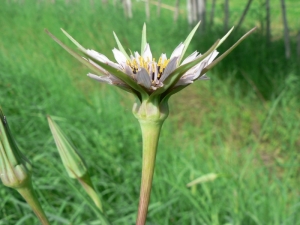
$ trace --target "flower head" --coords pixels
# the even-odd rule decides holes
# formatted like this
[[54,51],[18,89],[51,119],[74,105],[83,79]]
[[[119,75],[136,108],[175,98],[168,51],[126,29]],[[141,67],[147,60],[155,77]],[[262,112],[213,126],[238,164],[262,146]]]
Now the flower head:
[[220,61],[254,30],[254,28],[246,34],[220,57],[214,60],[218,54],[217,49],[228,36],[232,32],[233,28],[221,39],[216,41],[214,45],[204,54],[200,54],[196,51],[183,60],[184,55],[190,42],[200,23],[198,23],[188,36],[185,41],[177,46],[169,58],[163,53],[157,60],[153,57],[149,45],[146,40],[146,26],[143,27],[141,49],[140,53],[136,51],[130,55],[127,54],[115,33],[114,34],[118,47],[112,50],[115,58],[116,62],[111,61],[104,55],[93,50],[86,49],[82,46],[64,30],[62,30],[67,37],[86,55],[83,58],[65,45],[49,32],[45,30],[55,41],[71,54],[91,69],[94,73],[88,73],[88,76],[98,81],[114,85],[134,94],[137,96],[141,103],[146,100],[154,101],[160,103],[167,101],[170,96],[197,80],[209,79],[205,73]]

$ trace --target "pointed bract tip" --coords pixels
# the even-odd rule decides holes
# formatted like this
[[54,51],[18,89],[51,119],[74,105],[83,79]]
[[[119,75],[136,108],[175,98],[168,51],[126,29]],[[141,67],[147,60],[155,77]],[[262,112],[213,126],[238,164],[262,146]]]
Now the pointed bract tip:
[[[70,39],[73,38],[62,28],[59,29]],[[71,39],[71,41],[72,41],[72,40]]]
[[250,31],[254,31],[258,28],[256,27],[257,26],[253,27]]
[[62,28],[59,29],[64,33],[68,33]]
[[201,20],[196,24],[195,28],[196,27],[197,30],[199,26],[200,26],[201,22]]

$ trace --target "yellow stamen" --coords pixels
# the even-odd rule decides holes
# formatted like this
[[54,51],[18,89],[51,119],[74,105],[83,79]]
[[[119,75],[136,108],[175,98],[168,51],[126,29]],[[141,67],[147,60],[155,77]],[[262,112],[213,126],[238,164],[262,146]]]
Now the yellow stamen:
[[[157,70],[157,78],[160,78],[168,64],[170,60],[168,59],[163,60],[162,57],[160,57],[156,65],[155,61],[156,63],[156,59],[154,58],[153,57],[151,62],[149,58],[150,57],[144,58],[141,56],[137,57],[139,58],[135,58],[131,60],[127,60],[126,62],[131,68],[134,74],[136,74],[139,68],[140,67],[145,68],[148,73],[150,72],[149,70],[151,67],[152,73],[153,74],[149,74],[152,80],[156,71],[154,70]],[[148,66],[149,62],[152,65]]]

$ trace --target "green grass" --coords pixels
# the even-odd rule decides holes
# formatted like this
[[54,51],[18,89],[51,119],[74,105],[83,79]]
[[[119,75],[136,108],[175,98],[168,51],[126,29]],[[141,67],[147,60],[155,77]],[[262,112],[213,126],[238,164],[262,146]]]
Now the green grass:
[[[264,35],[258,32],[239,46],[218,68],[207,74],[213,79],[203,82],[197,82],[170,99],[170,114],[163,127],[159,147],[153,188],[147,225],[188,224],[239,225],[300,225],[299,159],[300,139],[299,89],[300,80],[295,58],[288,65],[281,55],[282,39],[274,40],[270,51],[262,44],[257,44],[257,40],[263,40]],[[87,48],[96,49],[112,58],[111,49],[116,46],[112,34],[113,29],[124,45],[132,50],[139,50],[141,30],[145,18],[137,2],[134,7],[134,20],[124,20],[122,9],[96,3],[92,9],[88,1],[66,6],[63,1],[54,4],[48,3],[3,4],[0,9],[0,104],[7,117],[16,140],[22,150],[33,163],[33,182],[40,200],[52,224],[99,224],[87,196],[76,182],[69,179],[61,163],[47,124],[46,115],[50,114],[69,136],[85,158],[97,190],[102,194],[106,213],[114,225],[134,224],[138,203],[141,162],[141,137],[139,125],[131,112],[134,97],[115,88],[96,83],[84,75],[89,71],[65,52],[44,33],[42,29],[47,28],[67,44],[72,45],[59,30],[61,26]],[[171,12],[163,11],[161,18],[152,18],[147,24],[148,38],[155,56],[165,51],[169,56],[179,42],[184,40],[190,30],[183,17],[174,25]],[[15,191],[0,185],[0,225],[18,224],[39,224],[33,213]],[[222,27],[217,26],[206,34],[197,34],[188,51],[207,49],[217,37],[222,36]],[[187,183],[198,177],[213,172],[220,175],[216,180],[190,188],[185,187]],[[240,37],[242,31],[233,34],[220,50],[222,51]],[[255,18],[254,14],[249,14],[245,29],[251,18]],[[241,79],[241,70],[249,79]]]

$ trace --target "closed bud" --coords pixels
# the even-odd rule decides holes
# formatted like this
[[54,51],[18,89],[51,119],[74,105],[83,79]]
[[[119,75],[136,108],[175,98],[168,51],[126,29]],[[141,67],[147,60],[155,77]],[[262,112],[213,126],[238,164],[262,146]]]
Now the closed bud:
[[75,148],[63,133],[57,124],[48,116],[47,118],[48,120],[49,126],[56,144],[58,150],[62,161],[65,168],[70,178],[81,178],[88,174],[88,173],[87,169],[83,160]]
[[20,151],[15,142],[10,131],[7,121],[0,107],[0,175],[2,182],[5,186],[17,189],[25,186],[30,183],[32,167],[30,163],[26,158]]
[[78,180],[84,189],[87,193],[92,199],[97,207],[103,212],[102,205],[101,201],[97,194],[95,190],[87,169],[85,164],[83,160],[75,148],[72,144],[63,133],[57,124],[52,120],[50,116],[47,117],[49,126],[56,144],[58,150],[64,166],[69,176],[70,177]]

